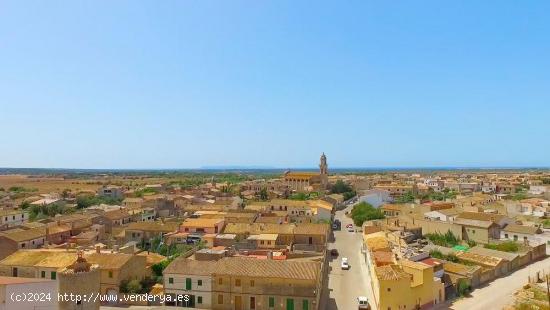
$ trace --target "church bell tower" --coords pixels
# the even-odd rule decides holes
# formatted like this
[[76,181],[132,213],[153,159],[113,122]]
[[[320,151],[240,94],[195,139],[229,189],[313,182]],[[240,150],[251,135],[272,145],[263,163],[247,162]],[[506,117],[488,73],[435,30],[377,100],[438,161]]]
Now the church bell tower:
[[320,174],[323,175],[328,175],[328,168],[326,154],[325,156],[324,152],[323,152],[320,158],[320,164],[319,166],[320,170]]

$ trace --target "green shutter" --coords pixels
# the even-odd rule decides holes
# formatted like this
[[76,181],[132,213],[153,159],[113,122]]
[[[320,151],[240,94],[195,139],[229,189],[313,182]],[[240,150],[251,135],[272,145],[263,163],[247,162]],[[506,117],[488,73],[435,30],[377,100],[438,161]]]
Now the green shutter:
[[294,310],[294,300],[289,298],[289,299],[286,300],[286,310]]
[[186,290],[191,290],[192,285],[192,281],[191,278],[186,278]]
[[53,272],[52,270],[51,275],[51,279],[54,280],[56,279],[56,272]]
[[274,297],[269,297],[269,307],[274,307],[275,302]]
[[307,310],[309,309],[309,305],[308,300],[303,300],[302,310],[303,308],[303,310]]

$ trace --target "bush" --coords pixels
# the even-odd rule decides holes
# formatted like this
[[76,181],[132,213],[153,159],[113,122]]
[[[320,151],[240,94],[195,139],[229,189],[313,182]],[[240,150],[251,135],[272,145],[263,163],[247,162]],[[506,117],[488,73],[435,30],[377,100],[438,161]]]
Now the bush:
[[351,212],[351,216],[356,226],[360,226],[366,221],[385,218],[384,215],[380,209],[375,208],[371,205],[365,202],[360,203],[355,205]]
[[136,279],[129,281],[126,286],[126,292],[132,294],[139,294],[142,292],[142,288],[143,288],[140,281]]
[[460,241],[450,230],[446,232],[448,233],[442,234],[437,233],[433,234],[426,234],[425,237],[427,238],[435,244],[440,246],[451,247],[458,245]]
[[446,255],[437,250],[433,250],[429,252],[431,257],[440,259],[445,260],[451,262],[458,263],[459,261],[458,257],[456,255],[452,254]]
[[517,243],[513,241],[507,241],[502,243],[494,244],[487,244],[483,247],[490,249],[506,252],[516,253],[519,249],[519,247]]
[[344,198],[344,200],[348,200],[357,195],[356,194],[356,193],[351,186],[347,184],[341,180],[337,180],[335,184],[332,186],[331,191],[332,194],[342,194]]
[[169,260],[165,260],[151,266],[153,272],[155,276],[160,277],[164,276],[163,275],[163,270],[167,267],[170,262]]
[[471,289],[469,285],[463,280],[462,279],[458,281],[457,286],[457,292],[459,296],[467,296],[469,293]]
[[86,195],[84,196],[79,196],[76,201],[77,203],[77,208],[82,209],[87,208],[94,205],[104,204],[111,205],[117,205],[121,203],[123,199],[117,198],[115,198],[99,196]]

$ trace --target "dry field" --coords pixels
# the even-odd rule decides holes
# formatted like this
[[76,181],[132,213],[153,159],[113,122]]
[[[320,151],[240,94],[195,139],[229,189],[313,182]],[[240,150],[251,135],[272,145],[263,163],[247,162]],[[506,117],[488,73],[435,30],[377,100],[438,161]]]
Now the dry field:
[[0,175],[0,186],[7,190],[9,187],[18,186],[30,189],[37,189],[37,193],[44,193],[59,192],[69,188],[72,191],[86,191],[90,190],[95,191],[100,185],[91,180],[84,180],[70,179],[66,180],[62,178],[46,177],[31,177],[24,175]]

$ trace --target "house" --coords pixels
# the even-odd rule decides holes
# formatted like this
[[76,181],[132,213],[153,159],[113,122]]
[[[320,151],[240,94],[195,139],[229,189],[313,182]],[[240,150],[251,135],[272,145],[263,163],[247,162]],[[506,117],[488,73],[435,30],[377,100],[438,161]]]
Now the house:
[[322,286],[322,263],[310,261],[281,261],[269,259],[260,259],[236,257],[226,257],[217,261],[217,265],[212,274],[212,309],[217,310],[244,309],[268,309],[273,308],[277,305],[282,308],[287,309],[318,310]]
[[131,209],[141,208],[143,204],[143,198],[125,198],[122,202],[122,206],[126,208]]
[[24,229],[17,229],[0,233],[0,260],[10,255],[20,249],[35,249],[43,246],[46,241],[46,227],[36,227],[38,228]]
[[328,240],[330,229],[329,224],[307,224],[296,224],[293,230],[294,240],[294,244],[300,244],[311,245],[324,246]]
[[524,242],[528,242],[530,244],[539,244],[544,243],[550,245],[550,232],[544,232],[540,227],[534,226],[527,226],[514,224],[510,224],[501,230],[500,238],[505,239]]
[[215,234],[219,233],[223,230],[225,223],[225,219],[215,218],[208,219],[198,218],[188,218],[180,225],[179,230],[180,232],[193,233],[211,233]]
[[97,192],[98,196],[107,197],[111,198],[118,199],[123,197],[123,190],[121,187],[117,186],[103,186],[97,190]]
[[0,276],[9,276],[29,278],[39,278],[56,280],[58,273],[75,262],[77,258],[74,252],[46,250],[39,249],[41,250],[19,250],[0,261]]
[[152,239],[157,238],[163,238],[164,235],[169,233],[176,232],[179,226],[179,222],[170,222],[157,221],[153,222],[135,222],[131,223],[125,228],[124,232],[125,242],[135,241],[136,242],[143,245],[148,246],[150,245]]
[[450,208],[452,209],[445,209],[432,211],[424,213],[425,218],[427,218],[431,220],[437,220],[447,222],[453,222],[460,213],[460,211],[454,208]]
[[217,261],[200,261],[188,259],[183,257],[179,257],[174,260],[163,271],[164,293],[173,297],[180,295],[188,295],[190,300],[186,303],[183,299],[175,302],[171,305],[178,306],[185,306],[203,309],[212,309],[212,275],[218,266]]
[[276,247],[278,236],[277,234],[259,234],[257,235],[250,235],[247,239],[248,243],[252,245],[254,247],[252,248],[263,249],[272,249],[276,248]]
[[434,271],[432,266],[422,263],[403,260],[399,265],[395,264],[383,265],[379,267],[374,267],[373,287],[375,295],[375,300],[378,309],[422,309],[432,307],[445,301],[445,294],[444,285],[439,278],[434,277]]
[[381,209],[385,216],[390,217],[395,217],[401,215],[403,212],[403,210],[406,206],[399,204],[386,204],[382,205],[380,209]]
[[485,244],[489,243],[491,239],[499,239],[500,235],[500,226],[491,221],[477,220],[472,219],[456,218],[453,223],[462,226],[462,239],[467,241],[470,240],[480,243],[484,243]]
[[119,208],[121,209],[105,212],[103,216],[105,220],[105,225],[107,233],[112,231],[112,227],[117,226],[121,226],[127,224],[131,222],[131,215],[127,210],[123,209]]
[[123,281],[135,279],[140,280],[149,275],[150,275],[150,270],[146,268],[147,264],[147,258],[141,255],[118,253],[109,253],[95,252],[84,256],[92,264],[97,265],[100,271],[100,294],[118,294],[120,285]]
[[15,226],[20,225],[27,221],[29,217],[27,212],[23,210],[11,209],[7,209],[5,210],[0,210],[0,229],[4,229]]
[[[28,278],[10,277],[0,276],[0,309],[34,310],[39,309],[49,310],[58,309],[58,301],[57,297],[58,291],[58,282],[46,279]],[[17,300],[11,296],[20,296],[25,293],[41,293],[52,298],[42,300],[38,297],[35,301],[32,298],[23,300]]]

